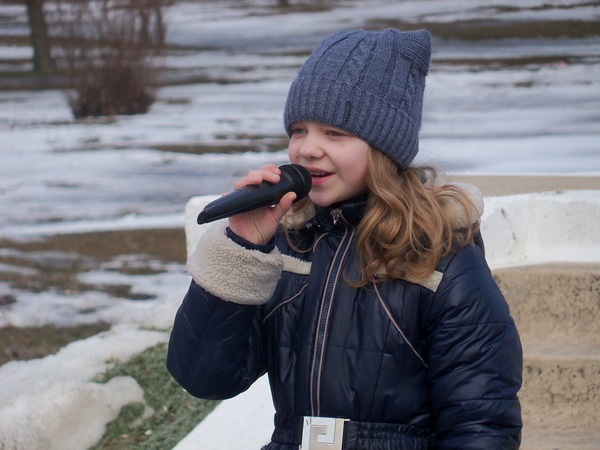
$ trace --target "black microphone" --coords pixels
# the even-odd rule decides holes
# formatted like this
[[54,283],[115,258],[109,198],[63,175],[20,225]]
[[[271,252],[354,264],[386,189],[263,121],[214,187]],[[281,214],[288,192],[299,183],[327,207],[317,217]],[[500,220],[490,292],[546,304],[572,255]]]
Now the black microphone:
[[287,192],[296,192],[295,202],[305,197],[309,192],[312,186],[311,174],[303,167],[295,164],[281,165],[281,180],[276,184],[264,182],[258,185],[245,186],[209,203],[198,216],[197,223],[202,224],[250,211],[260,208],[277,204]]

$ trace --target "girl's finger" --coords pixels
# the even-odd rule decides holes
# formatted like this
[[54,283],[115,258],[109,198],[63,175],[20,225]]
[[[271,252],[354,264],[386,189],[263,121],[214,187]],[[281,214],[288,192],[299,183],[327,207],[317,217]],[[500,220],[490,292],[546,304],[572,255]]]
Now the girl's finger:
[[238,189],[245,186],[252,185],[257,185],[265,181],[272,183],[276,183],[279,182],[281,172],[279,168],[273,164],[262,166],[258,169],[249,170],[245,176],[237,180],[234,184],[234,189]]

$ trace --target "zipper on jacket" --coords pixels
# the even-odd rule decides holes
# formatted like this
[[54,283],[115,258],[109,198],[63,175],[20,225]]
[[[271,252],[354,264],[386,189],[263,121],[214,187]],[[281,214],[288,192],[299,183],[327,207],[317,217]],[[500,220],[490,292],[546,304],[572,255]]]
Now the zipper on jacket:
[[331,211],[333,222],[334,225],[337,225],[340,219],[341,217],[342,219],[342,213],[340,209],[335,209]]
[[[320,416],[320,382],[325,350],[328,328],[328,324],[332,301],[341,275],[343,263],[345,259],[353,237],[354,231],[344,224],[345,228],[345,232],[335,253],[327,277],[323,294],[321,300],[321,305],[316,330],[314,351],[313,352],[313,360],[310,377],[310,401],[311,415],[316,416]],[[332,216],[336,224],[342,217],[341,210],[332,210]]]

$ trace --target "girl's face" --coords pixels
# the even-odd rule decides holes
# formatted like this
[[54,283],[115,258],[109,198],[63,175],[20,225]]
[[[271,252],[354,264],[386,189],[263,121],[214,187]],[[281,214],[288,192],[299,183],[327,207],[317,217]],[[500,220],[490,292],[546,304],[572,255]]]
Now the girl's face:
[[350,199],[366,192],[367,188],[365,179],[369,150],[369,145],[361,139],[341,129],[321,123],[312,121],[298,121],[291,125],[291,135],[288,149],[290,163],[302,165],[310,172],[312,179],[312,187],[309,196],[314,204],[320,206],[327,206]]

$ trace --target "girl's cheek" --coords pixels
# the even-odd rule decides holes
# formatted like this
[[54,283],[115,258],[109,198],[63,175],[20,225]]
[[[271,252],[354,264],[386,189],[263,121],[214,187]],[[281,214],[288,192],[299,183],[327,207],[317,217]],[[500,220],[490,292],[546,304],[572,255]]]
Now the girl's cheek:
[[288,147],[288,157],[290,161],[290,162],[295,163],[297,160],[297,153],[298,153],[291,144]]

